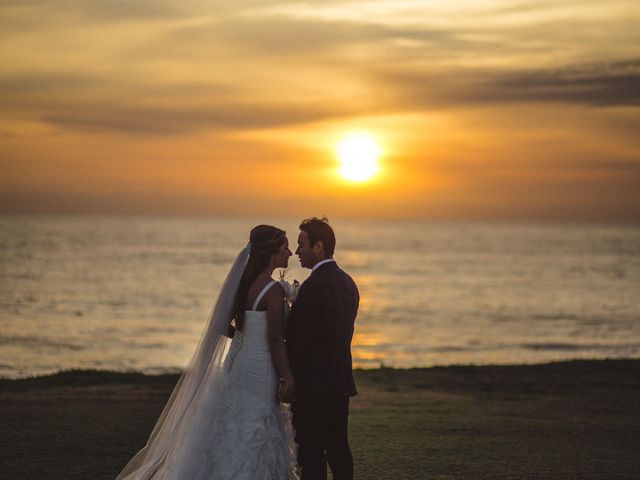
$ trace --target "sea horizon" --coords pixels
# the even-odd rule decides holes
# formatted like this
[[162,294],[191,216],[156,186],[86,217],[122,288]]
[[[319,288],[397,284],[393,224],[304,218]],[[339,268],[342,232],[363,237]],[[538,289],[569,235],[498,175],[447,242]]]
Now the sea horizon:
[[435,216],[378,216],[364,217],[360,215],[330,215],[326,212],[297,215],[286,214],[278,215],[205,213],[141,212],[134,211],[130,212],[118,211],[109,212],[93,211],[82,212],[66,211],[49,212],[45,211],[0,211],[0,218],[26,218],[30,217],[39,218],[45,217],[52,218],[89,218],[132,219],[183,220],[203,219],[214,220],[243,221],[249,220],[261,222],[278,220],[292,222],[299,222],[306,218],[315,217],[328,219],[330,223],[347,221],[351,222],[412,223],[453,223],[516,224],[581,225],[623,226],[640,227],[640,219],[602,218],[589,218],[542,216],[536,217],[510,216],[506,215],[500,216],[439,217]]

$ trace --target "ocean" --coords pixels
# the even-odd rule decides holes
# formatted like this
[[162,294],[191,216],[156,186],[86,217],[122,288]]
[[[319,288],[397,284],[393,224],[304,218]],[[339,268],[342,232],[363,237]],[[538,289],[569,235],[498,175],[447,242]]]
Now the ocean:
[[[337,236],[336,261],[353,277],[360,288],[361,302],[353,344],[354,366],[368,368],[384,366],[405,367],[462,364],[522,364],[574,359],[640,357],[640,226],[580,223],[383,221],[332,221]],[[291,245],[296,246],[298,219],[242,219],[27,215],[0,217],[0,376],[14,378],[79,368],[137,371],[152,373],[180,370],[188,361],[199,338],[219,288],[234,258],[247,241],[250,228],[259,223],[272,223],[288,231]],[[293,256],[286,278],[302,281],[309,275]]]

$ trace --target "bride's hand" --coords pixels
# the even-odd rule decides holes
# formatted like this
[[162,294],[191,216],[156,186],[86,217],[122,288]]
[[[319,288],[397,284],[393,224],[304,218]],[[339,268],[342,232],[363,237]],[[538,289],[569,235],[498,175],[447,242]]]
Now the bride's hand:
[[285,403],[291,403],[295,400],[296,388],[295,382],[293,378],[284,380],[280,383],[279,390],[278,398],[280,402]]

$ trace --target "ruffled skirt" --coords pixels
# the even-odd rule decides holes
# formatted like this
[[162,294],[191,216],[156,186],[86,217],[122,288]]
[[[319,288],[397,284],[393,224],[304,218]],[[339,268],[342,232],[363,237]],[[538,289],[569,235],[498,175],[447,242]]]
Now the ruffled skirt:
[[191,425],[184,438],[180,439],[171,461],[163,470],[161,480],[299,480],[296,469],[296,448],[290,410],[288,406],[277,402],[278,377],[265,342],[244,341],[242,333],[237,333],[232,342],[221,381],[198,401],[199,419]]

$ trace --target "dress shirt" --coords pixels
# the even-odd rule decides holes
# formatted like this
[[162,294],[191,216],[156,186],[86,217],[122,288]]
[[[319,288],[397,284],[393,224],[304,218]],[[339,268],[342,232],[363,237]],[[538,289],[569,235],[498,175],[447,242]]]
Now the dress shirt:
[[335,260],[333,259],[327,259],[323,260],[314,265],[312,269],[312,273],[314,271],[320,266],[326,263],[331,262],[335,262]]

